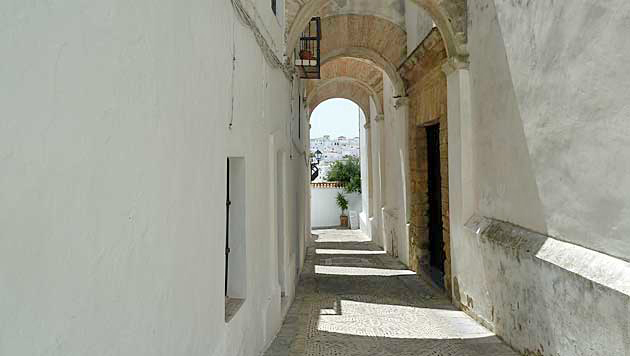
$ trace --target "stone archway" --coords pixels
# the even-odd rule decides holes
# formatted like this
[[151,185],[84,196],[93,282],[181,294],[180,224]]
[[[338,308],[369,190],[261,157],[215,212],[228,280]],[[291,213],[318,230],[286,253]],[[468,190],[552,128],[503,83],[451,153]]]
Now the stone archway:
[[[403,62],[406,56],[406,33],[397,25],[381,18],[372,16],[346,15],[325,17],[322,21],[322,27],[326,29],[323,34],[321,49],[322,65],[334,60],[345,57],[357,58],[367,61],[383,71],[394,84],[395,90],[394,96],[404,96],[405,86],[397,70],[398,66]],[[335,36],[326,36],[326,33],[335,34]]]
[[405,84],[396,67],[385,58],[375,51],[371,49],[363,47],[345,47],[343,48],[335,49],[328,52],[322,57],[322,63],[326,64],[331,61],[344,57],[364,60],[368,62],[384,72],[392,82],[394,89],[394,95],[398,97],[405,96]]
[[314,87],[307,92],[307,103],[309,107],[309,111],[312,112],[318,105],[327,100],[337,98],[347,99],[352,101],[360,107],[367,118],[370,112],[369,99],[371,95],[370,90],[364,86],[360,85],[358,81],[353,79],[339,79],[337,80],[331,80]]
[[[378,204],[382,204],[383,211],[406,212],[396,216],[395,222],[390,222],[388,226],[397,228],[407,223],[408,235],[400,239],[409,241],[409,262],[415,271],[423,270],[427,259],[427,225],[423,218],[427,209],[422,202],[426,193],[426,181],[422,181],[424,173],[421,161],[427,152],[418,152],[422,148],[424,124],[440,123],[439,143],[444,142],[439,149],[443,154],[439,161],[444,168],[442,180],[445,189],[442,195],[445,202],[440,209],[443,213],[445,252],[450,250],[449,209],[448,134],[446,77],[442,71],[442,66],[447,60],[456,64],[464,63],[466,55],[465,42],[466,1],[457,0],[413,0],[431,15],[437,25],[423,43],[408,56],[407,51],[407,35],[404,28],[387,18],[370,14],[336,14],[320,6],[329,6],[327,1],[311,0],[304,3],[292,24],[292,31],[305,11],[315,11],[306,16],[307,21],[313,15],[322,15],[322,33],[321,52],[323,81],[318,85],[309,83],[309,104],[313,107],[327,98],[344,97],[358,103],[362,101],[369,103],[369,97],[374,97],[374,85],[367,80],[341,70],[332,70],[330,65],[349,58],[377,68],[389,77],[391,84],[387,83],[388,95],[393,92],[394,99],[384,96],[382,107],[389,108],[392,104],[395,111],[386,111],[389,118],[405,117],[408,124],[408,138],[395,149],[407,152],[402,169],[402,180],[412,179],[402,193],[407,199],[401,204],[396,200],[401,194],[395,195],[391,203],[383,198],[389,194],[379,193]],[[400,177],[391,174],[392,180],[383,179],[383,157],[390,155],[392,149],[384,150],[385,133],[400,132],[392,123],[384,124],[385,109],[374,120],[373,135],[378,156],[374,181],[379,192],[396,190],[385,183],[397,181]],[[445,287],[450,290],[450,254],[447,252],[444,270]],[[379,229],[383,228],[383,242],[389,221],[384,217],[378,221]],[[292,48],[294,41],[289,33],[288,48]],[[450,14],[459,14],[456,20]]]
[[[467,7],[466,0],[413,0],[416,4],[428,13],[432,17],[444,40],[448,56],[456,58],[463,58],[468,56],[466,47],[467,37]],[[332,0],[288,0],[286,4],[287,28],[287,54],[291,54],[295,47],[301,32],[312,17],[318,15]],[[381,36],[387,36],[386,33]]]
[[307,90],[312,90],[332,80],[337,80],[340,78],[347,80],[355,80],[357,84],[362,86],[369,91],[372,98],[376,106],[376,114],[383,114],[383,71],[370,62],[365,60],[347,57],[342,57],[328,61],[321,66],[321,81],[311,81],[307,82]]

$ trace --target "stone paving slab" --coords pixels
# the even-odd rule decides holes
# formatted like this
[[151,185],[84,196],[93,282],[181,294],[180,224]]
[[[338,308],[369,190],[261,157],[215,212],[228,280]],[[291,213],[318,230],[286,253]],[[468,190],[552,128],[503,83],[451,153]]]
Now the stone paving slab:
[[309,245],[303,272],[300,277],[295,299],[278,335],[264,356],[448,356],[452,355],[471,356],[517,356],[515,352],[489,331],[452,305],[447,297],[415,275],[396,259],[385,254],[358,231],[346,230],[318,230],[315,241]]

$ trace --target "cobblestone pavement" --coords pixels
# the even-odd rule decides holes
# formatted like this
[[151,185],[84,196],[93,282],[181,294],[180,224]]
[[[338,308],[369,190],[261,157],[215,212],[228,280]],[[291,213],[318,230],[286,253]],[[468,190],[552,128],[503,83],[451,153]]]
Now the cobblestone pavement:
[[314,235],[315,241],[309,245],[305,264],[296,293],[296,297],[275,340],[266,352],[265,356],[417,356],[517,356],[514,352],[489,331],[478,324],[464,313],[454,308],[445,296],[424,282],[395,259],[385,254],[358,231],[342,230],[317,230]]

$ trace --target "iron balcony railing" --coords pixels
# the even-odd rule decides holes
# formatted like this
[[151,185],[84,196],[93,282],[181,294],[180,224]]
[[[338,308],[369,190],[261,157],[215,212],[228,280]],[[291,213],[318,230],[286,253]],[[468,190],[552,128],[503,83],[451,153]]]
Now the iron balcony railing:
[[320,67],[321,63],[320,50],[322,34],[321,33],[321,20],[319,17],[315,17],[310,20],[308,25],[300,37],[298,46],[294,51],[294,64],[301,79],[320,79]]

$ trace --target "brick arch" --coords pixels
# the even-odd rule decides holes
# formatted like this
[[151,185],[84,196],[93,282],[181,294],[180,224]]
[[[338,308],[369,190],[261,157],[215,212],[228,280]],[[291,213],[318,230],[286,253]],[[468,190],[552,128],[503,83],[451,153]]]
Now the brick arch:
[[331,80],[337,78],[348,78],[355,79],[359,85],[364,86],[371,94],[379,114],[383,114],[383,71],[368,61],[355,58],[345,57],[341,57],[329,61],[323,64],[321,68],[321,81],[308,81],[307,88],[313,89],[321,82]]
[[321,51],[322,57],[326,57],[330,53],[343,48],[365,48],[376,52],[394,66],[397,67],[403,62],[406,56],[406,33],[398,26],[388,21],[378,17],[372,16],[350,15],[339,15],[327,17],[322,20],[322,32]]
[[405,87],[404,82],[396,67],[385,58],[375,51],[371,49],[363,47],[348,47],[344,48],[339,48],[331,51],[322,56],[322,61],[323,65],[331,61],[341,58],[352,58],[366,61],[383,71],[392,82],[395,90],[394,96],[405,96]]
[[[379,98],[379,94],[367,84],[355,78],[343,76],[338,76],[333,78],[325,80],[320,80],[316,82],[312,82],[307,85],[307,102],[309,102],[311,97],[321,95],[317,93],[328,93],[334,89],[329,89],[329,87],[336,88],[340,88],[337,84],[340,83],[342,88],[347,84],[357,88],[357,90],[352,90],[356,93],[356,101],[363,101],[365,100],[364,96],[367,95],[367,97],[372,99],[376,105],[377,114],[383,114],[383,109]],[[369,101],[366,102],[365,109],[369,109]]]
[[378,17],[357,15],[339,15],[322,18],[322,29],[321,56],[323,65],[343,57],[352,57],[368,61],[385,72],[393,83],[396,90],[395,96],[404,96],[404,84],[397,70],[398,66],[403,62],[406,56],[406,34],[400,27],[393,23]]
[[[467,5],[466,0],[412,0],[432,17],[445,41],[448,56],[462,58],[468,55],[466,48],[467,36],[466,30],[467,24]],[[325,9],[332,0],[287,0],[286,5],[287,31],[287,53],[290,54],[297,44],[300,34],[312,17],[318,15],[322,9]]]
[[358,83],[358,81],[351,78],[336,78],[323,81],[309,92],[307,98],[307,103],[311,112],[320,104],[325,101],[330,99],[339,98],[347,99],[352,101],[358,105],[366,116],[368,118],[370,114],[369,107],[369,99],[371,94],[369,90]]

